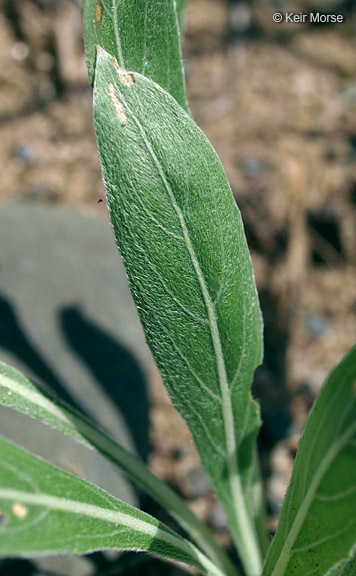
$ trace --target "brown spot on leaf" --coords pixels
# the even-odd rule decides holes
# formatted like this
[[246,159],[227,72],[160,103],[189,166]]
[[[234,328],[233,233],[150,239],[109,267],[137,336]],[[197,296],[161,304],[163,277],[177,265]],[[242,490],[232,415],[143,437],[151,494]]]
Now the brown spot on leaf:
[[111,82],[109,85],[109,91],[111,100],[115,109],[116,114],[120,120],[122,124],[126,124],[127,120],[127,119],[124,108],[122,104],[118,99],[116,95],[114,86]]
[[103,7],[101,3],[98,3],[95,7],[95,23],[98,27],[101,26],[103,18]]
[[113,64],[118,74],[120,80],[122,84],[126,87],[131,87],[136,83],[136,79],[133,73],[127,73],[122,70],[118,64],[116,58],[113,58]]
[[21,503],[17,502],[18,503],[14,503],[12,507],[12,511],[15,516],[20,519],[22,519],[26,517],[28,513],[28,509]]

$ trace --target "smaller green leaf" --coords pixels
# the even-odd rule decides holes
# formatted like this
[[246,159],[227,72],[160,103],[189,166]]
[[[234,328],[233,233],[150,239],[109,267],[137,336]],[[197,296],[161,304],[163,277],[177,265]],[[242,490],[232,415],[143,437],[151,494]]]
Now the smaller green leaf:
[[282,509],[277,533],[270,549],[262,576],[323,576],[337,563],[351,555],[356,542],[356,349],[356,345],[345,356],[328,377],[311,411],[301,439],[291,480]]
[[1,512],[0,535],[0,556],[24,556],[29,557],[42,554],[65,553],[81,554],[103,549],[148,551],[166,558],[183,562],[198,569],[203,574],[223,576],[221,572],[195,547],[154,518],[120,501],[94,485],[39,458],[10,442],[0,437],[0,508]]
[[352,558],[343,561],[331,569],[326,575],[327,576],[355,576],[356,572],[356,553]]
[[16,369],[0,362],[0,404],[19,411],[49,425],[53,428],[69,436],[78,442],[90,448],[95,448],[121,470],[125,472],[153,498],[164,507],[213,560],[216,564],[221,566],[226,575],[237,575],[223,549],[217,545],[210,531],[190,510],[179,496],[164,483],[152,474],[145,464],[124,449],[78,412],[56,398],[49,392],[44,391]]
[[[96,62],[96,49],[97,45],[104,49],[115,58],[121,67],[135,71],[153,80],[173,96],[184,109],[188,110],[185,94],[185,88],[180,45],[180,39],[178,19],[174,0],[137,0],[133,2],[129,0],[84,0],[83,11],[84,43],[90,81],[93,85]],[[179,1],[179,14],[182,21],[183,15],[183,2]]]

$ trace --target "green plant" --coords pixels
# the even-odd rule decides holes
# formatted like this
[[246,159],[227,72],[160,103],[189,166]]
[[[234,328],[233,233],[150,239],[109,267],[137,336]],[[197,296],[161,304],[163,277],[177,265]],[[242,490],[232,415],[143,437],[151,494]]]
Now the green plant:
[[[356,346],[350,351],[328,377],[312,409],[301,440],[289,489],[282,509],[278,530],[269,550],[262,491],[255,445],[260,422],[259,409],[249,393],[253,374],[262,359],[262,319],[241,218],[222,167],[212,147],[191,118],[185,96],[178,21],[182,22],[183,3],[166,0],[128,2],[85,0],[83,13],[88,69],[94,92],[94,122],[111,220],[146,337],[173,403],[191,430],[202,464],[226,513],[245,576],[344,576],[355,573],[356,562],[352,555],[356,539],[355,503],[356,399]],[[146,467],[78,413],[44,391],[13,368],[0,363],[0,403],[40,420],[107,457],[164,506],[196,544],[192,543],[152,517],[120,501],[90,483],[56,467],[8,441],[0,439],[0,555],[25,556],[63,552],[79,554],[106,548],[147,551],[194,566],[200,573],[215,576],[239,574],[225,551],[217,545],[209,531],[170,488],[152,475]]]

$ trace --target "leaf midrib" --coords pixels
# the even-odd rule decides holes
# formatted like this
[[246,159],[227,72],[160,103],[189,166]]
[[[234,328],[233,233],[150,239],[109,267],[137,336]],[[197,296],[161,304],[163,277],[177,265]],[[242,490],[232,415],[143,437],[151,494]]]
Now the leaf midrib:
[[248,514],[238,469],[237,454],[234,420],[226,370],[219,331],[216,319],[216,310],[209,292],[189,235],[184,216],[174,196],[173,191],[166,177],[163,169],[153,149],[139,120],[133,113],[122,94],[120,94],[123,104],[130,114],[141,134],[147,149],[157,169],[163,184],[166,189],[174,209],[178,217],[187,249],[201,289],[208,316],[210,329],[218,372],[225,432],[228,474],[231,494],[234,504],[236,523],[239,529],[239,536],[244,542],[239,544],[239,550],[248,557],[252,567],[251,574],[260,572],[262,563],[260,551],[257,544],[254,527]]
[[32,493],[24,491],[0,488],[0,499],[15,501],[31,505],[45,507],[54,510],[68,512],[77,515],[82,515],[115,524],[120,524],[143,534],[145,534],[167,542],[172,539],[170,543],[176,544],[177,539],[172,535],[155,525],[121,512],[87,503],[56,496],[44,493]]
[[115,0],[112,0],[112,7],[113,17],[114,31],[117,48],[117,53],[119,65],[124,68],[125,68],[125,62],[124,62],[122,50],[121,43],[118,31],[118,22],[116,4]]
[[0,488],[0,499],[18,502],[25,504],[43,507],[53,510],[65,512],[75,515],[85,516],[113,524],[117,526],[119,524],[135,531],[178,549],[186,555],[198,562],[211,574],[217,576],[223,576],[219,569],[201,552],[195,546],[160,527],[135,517],[116,510],[109,509],[87,503],[55,496],[44,493],[37,493],[35,494],[24,491]]
[[[44,410],[56,418],[60,419],[65,424],[72,425],[71,420],[65,416],[62,409],[56,407],[53,401],[49,400],[42,394],[33,389],[30,390],[25,386],[1,373],[1,363],[0,366],[0,385],[8,389],[8,394],[14,393],[35,405]],[[82,442],[85,442],[84,438]]]
[[337,455],[345,446],[356,430],[356,422],[346,431],[332,447],[327,454],[322,460],[314,477],[310,485],[302,504],[299,509],[276,563],[270,576],[285,576],[285,572],[292,554],[292,549],[302,527],[307,514],[317,492],[317,490],[324,475]]

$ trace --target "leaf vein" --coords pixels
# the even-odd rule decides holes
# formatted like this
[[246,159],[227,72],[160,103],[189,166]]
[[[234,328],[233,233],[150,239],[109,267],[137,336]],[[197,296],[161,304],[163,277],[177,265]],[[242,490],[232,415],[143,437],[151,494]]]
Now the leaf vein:
[[196,373],[192,367],[189,361],[180,349],[176,344],[174,340],[162,323],[158,320],[159,325],[160,324],[161,328],[165,333],[170,340],[175,349],[179,355],[186,364],[190,373],[196,380],[203,390],[204,390],[216,401],[221,405],[222,401],[220,397],[212,391]]
[[167,229],[164,225],[160,223],[158,219],[154,217],[151,211],[146,207],[140,196],[138,192],[132,188],[135,194],[140,205],[144,211],[150,218],[150,219],[156,223],[159,228],[163,230],[166,234],[171,236],[179,240],[184,241],[184,240],[183,236],[181,236]]
[[124,60],[123,55],[120,38],[119,36],[118,23],[117,6],[115,0],[112,0],[113,25],[115,36],[116,43],[117,47],[117,54],[119,65],[123,68],[125,68],[125,64]]
[[348,532],[349,528],[355,524],[356,524],[356,520],[354,519],[349,522],[341,529],[337,531],[332,533],[332,534],[321,539],[320,540],[302,547],[297,548],[293,548],[292,555],[302,552],[308,551],[321,545],[337,538],[346,532]]
[[316,494],[316,500],[323,502],[329,502],[338,501],[347,498],[355,493],[356,493],[356,487],[352,487],[348,490],[343,491],[345,492],[340,492],[336,494],[332,495],[323,495],[325,494],[320,495]]
[[[161,275],[158,271],[156,267],[149,259],[143,247],[136,243],[135,246],[136,249],[141,252],[151,270],[155,273],[164,288],[166,292],[183,311],[196,321],[202,323],[208,323],[207,319],[201,317],[195,314],[191,311],[170,291]],[[124,212],[122,212],[127,228],[127,232],[131,237],[134,240],[133,236],[131,232]]]

